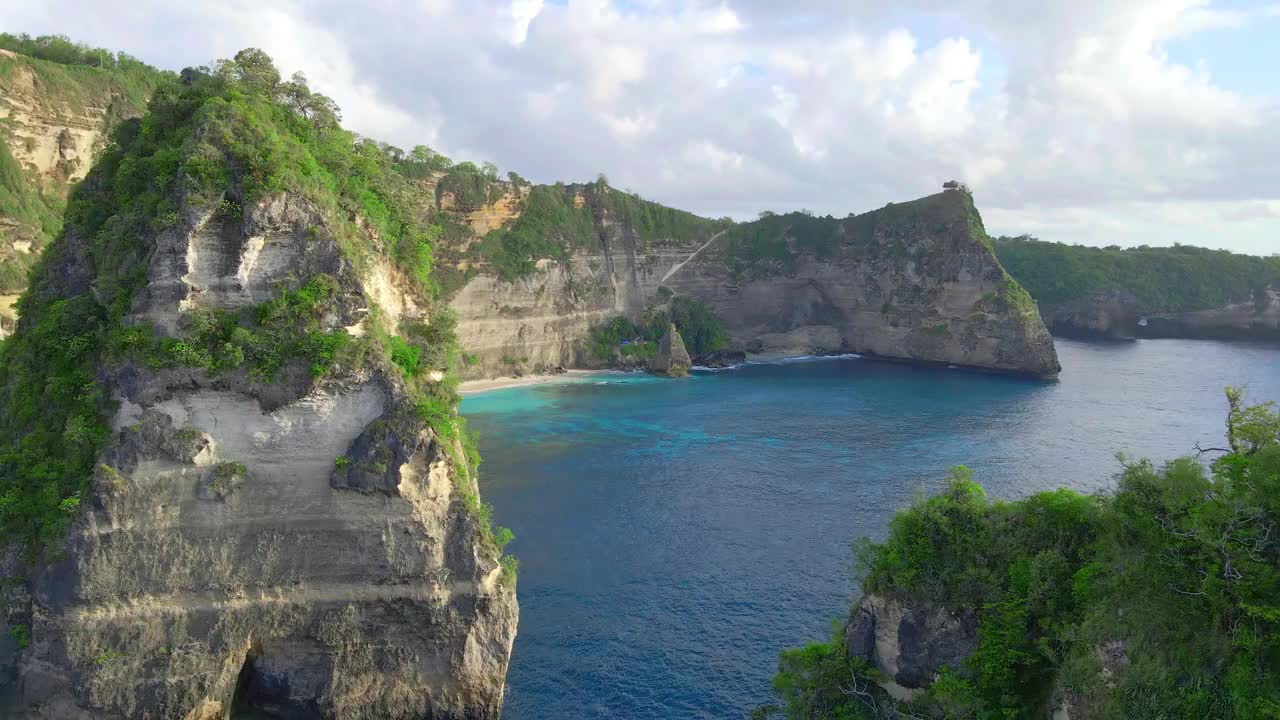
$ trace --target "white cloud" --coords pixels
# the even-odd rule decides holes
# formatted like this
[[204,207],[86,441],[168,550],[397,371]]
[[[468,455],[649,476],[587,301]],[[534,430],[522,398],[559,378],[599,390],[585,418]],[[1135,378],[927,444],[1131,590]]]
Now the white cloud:
[[513,45],[519,45],[524,43],[527,37],[530,24],[536,19],[543,9],[543,0],[512,0],[506,12],[510,16],[511,24],[509,39]]
[[[1023,0],[906,0],[890,12],[873,0],[566,0],[388,0],[362,5],[358,13],[339,0],[135,1],[127,14],[90,0],[10,0],[0,5],[0,27],[15,31],[60,32],[173,68],[206,62],[254,44],[271,53],[285,72],[299,69],[341,104],[349,127],[407,147],[424,142],[456,157],[490,159],[539,181],[587,179],[604,170],[618,185],[693,211],[749,217],[764,208],[806,207],[839,215],[925,194],[952,176],[972,184],[993,232],[1035,232],[1055,240],[1128,244],[1162,238],[1271,252],[1280,246],[1280,134],[1280,96],[1249,96],[1215,79],[1213,57],[1192,66],[1172,61],[1164,48],[1173,39],[1271,21],[1275,9],[1231,10],[1205,0],[1080,0],[1070,3],[1027,3]],[[903,17],[932,16],[932,33],[895,25]]]

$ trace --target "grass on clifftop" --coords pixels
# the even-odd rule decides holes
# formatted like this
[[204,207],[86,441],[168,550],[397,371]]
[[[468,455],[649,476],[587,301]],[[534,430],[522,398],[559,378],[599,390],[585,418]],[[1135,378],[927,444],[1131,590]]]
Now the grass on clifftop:
[[[200,211],[237,213],[260,199],[283,190],[302,194],[322,211],[347,257],[360,268],[377,256],[390,258],[415,284],[424,303],[437,301],[431,273],[439,226],[420,220],[414,201],[415,190],[396,169],[396,157],[385,147],[342,129],[334,102],[310,91],[301,75],[284,82],[265,53],[248,49],[212,67],[184,70],[182,84],[157,89],[145,118],[122,125],[114,141],[69,201],[63,237],[44,254],[34,285],[19,303],[23,321],[14,337],[0,347],[0,525],[6,540],[19,540],[36,550],[59,537],[85,497],[95,458],[108,436],[107,416],[112,410],[100,378],[121,356],[140,357],[149,364],[193,366],[216,372],[246,365],[265,380],[287,362],[308,362],[314,374],[359,346],[380,353],[384,361],[406,373],[415,412],[435,430],[461,469],[462,493],[469,493],[478,456],[467,450],[467,439],[457,411],[456,381],[435,382],[428,371],[443,368],[456,349],[450,313],[431,312],[432,324],[413,328],[396,344],[389,329],[371,327],[372,345],[312,329],[308,319],[333,291],[332,279],[313,278],[258,308],[254,318],[240,318],[228,313],[198,314],[191,331],[176,339],[155,339],[142,327],[125,328],[122,322],[145,279],[148,239],[167,229],[179,229]],[[411,368],[402,363],[409,346],[419,348]],[[77,274],[74,257],[84,257],[85,275]]]
[[[757,714],[795,719],[896,717],[900,710],[918,717],[1030,719],[1046,717],[1058,697],[1071,694],[1084,703],[1085,718],[1260,719],[1280,717],[1280,415],[1273,404],[1245,408],[1239,391],[1229,390],[1228,445],[1208,467],[1194,457],[1157,467],[1147,461],[1126,463],[1114,495],[1085,496],[1063,489],[1012,502],[990,502],[965,468],[957,470],[943,495],[920,500],[895,516],[883,544],[859,543],[854,564],[864,592],[894,595],[914,604],[933,602],[978,613],[978,649],[958,667],[946,668],[924,696],[905,708],[870,690],[878,672],[845,655],[843,638],[783,653],[775,683],[780,703]],[[1103,649],[1121,658],[1103,670]]]

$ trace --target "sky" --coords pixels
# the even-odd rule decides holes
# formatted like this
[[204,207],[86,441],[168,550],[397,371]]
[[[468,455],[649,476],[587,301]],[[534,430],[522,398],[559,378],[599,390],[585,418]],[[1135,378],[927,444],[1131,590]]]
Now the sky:
[[700,214],[748,219],[763,211],[801,209],[841,216],[931,194],[950,178],[968,183],[991,234],[1033,234],[1041,239],[1104,246],[1192,244],[1269,255],[1280,249],[1280,0],[1223,3],[1204,0],[791,0],[188,0],[4,0],[0,5],[0,31],[62,34],[172,69],[208,63],[250,46],[267,51],[286,75],[298,69],[342,107],[346,127],[405,148],[423,143],[458,160],[490,161],[538,182],[590,180],[605,172],[612,185]]

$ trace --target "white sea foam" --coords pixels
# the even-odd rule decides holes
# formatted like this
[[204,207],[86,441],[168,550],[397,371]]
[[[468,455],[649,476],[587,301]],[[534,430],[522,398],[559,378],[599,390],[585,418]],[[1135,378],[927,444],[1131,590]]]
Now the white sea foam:
[[807,355],[793,356],[764,360],[750,360],[729,366],[716,368],[698,365],[692,366],[691,370],[703,372],[717,372],[735,370],[752,365],[778,365],[835,360],[862,359],[862,355],[854,353],[845,353],[832,355]]

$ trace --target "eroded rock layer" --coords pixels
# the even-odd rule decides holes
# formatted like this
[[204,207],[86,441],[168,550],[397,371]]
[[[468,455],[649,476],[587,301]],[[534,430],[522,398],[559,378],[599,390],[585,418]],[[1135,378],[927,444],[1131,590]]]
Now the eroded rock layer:
[[[411,411],[403,379],[395,370],[369,362],[319,378],[305,366],[288,365],[270,382],[242,370],[218,373],[183,367],[155,368],[129,361],[104,376],[119,404],[86,508],[60,548],[61,561],[25,568],[30,579],[7,623],[29,628],[30,645],[6,658],[18,681],[12,702],[22,717],[47,719],[225,719],[235,704],[273,717],[376,718],[498,718],[517,616],[514,589],[481,539],[480,523],[463,498],[475,495],[475,478],[451,459],[456,449]],[[161,232],[151,241],[148,283],[135,300],[131,322],[151,322],[160,333],[179,334],[194,310],[232,310],[265,299],[311,273],[326,273],[338,280],[339,291],[319,321],[321,331],[361,326],[375,304],[394,325],[414,301],[391,271],[376,264],[358,273],[341,252],[321,212],[297,195],[267,196],[240,214],[192,209],[181,227]],[[69,283],[86,276],[70,236],[57,273]]]

